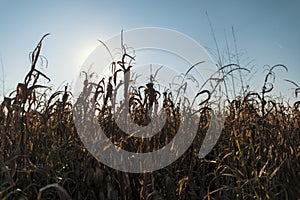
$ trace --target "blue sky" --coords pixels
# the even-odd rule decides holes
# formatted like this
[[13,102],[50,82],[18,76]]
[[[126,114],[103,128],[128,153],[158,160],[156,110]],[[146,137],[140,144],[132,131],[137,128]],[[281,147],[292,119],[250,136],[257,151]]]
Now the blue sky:
[[[72,82],[79,71],[81,66],[85,59],[98,45],[97,39],[105,40],[119,33],[121,29],[126,30],[143,27],[160,27],[173,29],[188,35],[207,48],[214,49],[215,45],[206,11],[213,26],[220,49],[225,49],[226,45],[225,38],[225,32],[230,46],[233,46],[231,31],[231,27],[234,26],[238,48],[248,52],[243,56],[249,60],[255,59],[254,63],[256,72],[251,82],[263,85],[263,65],[272,65],[280,63],[285,64],[289,69],[289,74],[281,70],[276,71],[278,81],[276,86],[284,93],[293,86],[282,81],[283,78],[292,80],[300,84],[299,74],[300,52],[300,1],[232,1],[157,1],[82,1],[18,1],[0,0],[0,56],[4,72],[0,71],[0,92],[2,94],[3,76],[4,80],[6,93],[13,90],[18,82],[22,82],[30,66],[28,55],[34,48],[41,37],[46,33],[52,33],[44,42],[42,54],[47,57],[49,64],[48,69],[41,69],[52,79],[51,83],[55,88],[65,81]],[[256,84],[252,89],[260,89]]]

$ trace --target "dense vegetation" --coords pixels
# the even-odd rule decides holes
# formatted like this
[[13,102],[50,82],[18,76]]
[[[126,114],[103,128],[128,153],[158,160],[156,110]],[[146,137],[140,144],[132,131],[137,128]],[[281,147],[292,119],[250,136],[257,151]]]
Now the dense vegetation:
[[[226,106],[219,111],[227,114],[224,128],[218,142],[211,152],[204,159],[199,159],[197,155],[204,137],[213,112],[210,97],[214,94],[215,90],[202,92],[198,95],[206,93],[209,97],[199,105],[199,113],[201,117],[198,133],[192,145],[181,158],[167,167],[151,173],[138,174],[121,172],[110,168],[97,161],[84,147],[76,131],[73,120],[72,95],[67,85],[63,90],[52,93],[50,88],[46,85],[39,84],[39,79],[51,79],[35,68],[39,59],[43,59],[40,55],[43,38],[31,54],[31,68],[25,78],[24,82],[18,84],[16,90],[3,100],[0,107],[0,199],[7,199],[160,199],[300,199],[300,100],[292,105],[286,105],[279,100],[266,95],[274,89],[271,80],[276,68],[287,68],[283,65],[277,65],[268,69],[261,93],[244,90],[243,94],[232,99],[226,99]],[[83,91],[96,90],[93,102],[100,102],[97,105],[99,122],[103,129],[113,134],[108,135],[115,144],[131,151],[144,152],[163,147],[176,133],[176,128],[179,119],[179,115],[183,115],[171,95],[167,93],[154,95],[155,85],[149,84],[143,87],[145,95],[141,95],[138,90],[132,90],[129,98],[131,118],[138,124],[147,124],[149,109],[156,105],[156,98],[162,98],[167,115],[167,123],[160,132],[155,140],[144,140],[126,137],[122,131],[114,126],[111,108],[108,103],[113,97],[112,89],[116,89],[118,79],[117,72],[131,70],[126,65],[125,59],[135,59],[124,51],[122,59],[118,62],[113,63],[114,73],[109,81],[100,81],[98,85],[90,84],[87,72],[84,72],[87,76]],[[232,66],[238,71],[243,69],[233,64],[220,68],[221,75],[227,70],[226,74],[233,73]],[[130,77],[125,75],[123,83],[126,89]],[[210,80],[223,84],[224,79],[219,78]],[[188,131],[188,124],[191,120],[186,122]]]

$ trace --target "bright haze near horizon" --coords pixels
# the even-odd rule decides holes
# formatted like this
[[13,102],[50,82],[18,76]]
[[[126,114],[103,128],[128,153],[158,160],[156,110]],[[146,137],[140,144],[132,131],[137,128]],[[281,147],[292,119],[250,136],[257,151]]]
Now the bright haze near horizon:
[[[29,53],[33,50],[42,36],[47,33],[52,34],[44,40],[41,54],[46,57],[49,63],[47,68],[38,68],[48,76],[51,80],[50,84],[55,90],[62,85],[73,82],[80,71],[80,68],[88,56],[99,44],[98,39],[104,41],[117,34],[122,30],[128,30],[145,27],[160,27],[179,31],[191,37],[207,49],[215,60],[216,48],[214,34],[220,50],[220,54],[226,57],[226,48],[229,47],[231,52],[234,53],[236,44],[239,52],[244,53],[241,57],[241,66],[251,68],[253,76],[249,82],[251,90],[259,92],[264,80],[264,65],[284,64],[290,69],[288,73],[281,69],[276,69],[276,81],[274,94],[281,93],[286,96],[292,95],[294,86],[282,79],[288,79],[300,84],[299,74],[300,52],[300,1],[294,1],[208,1],[153,1],[149,2],[129,1],[51,1],[44,2],[37,1],[0,1],[0,58],[1,62],[0,75],[0,94],[8,94],[14,90],[18,82],[22,82],[30,67]],[[234,27],[236,43],[233,42],[232,27]]]

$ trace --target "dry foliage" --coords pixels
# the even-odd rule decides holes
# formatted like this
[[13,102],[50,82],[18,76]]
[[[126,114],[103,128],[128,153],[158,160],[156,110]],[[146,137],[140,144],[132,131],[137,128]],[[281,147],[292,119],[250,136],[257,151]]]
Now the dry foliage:
[[[0,106],[0,199],[82,199],[223,199],[296,199],[300,197],[300,102],[290,105],[286,105],[266,95],[273,90],[271,78],[276,67],[286,67],[280,64],[269,69],[261,93],[247,92],[233,100],[227,99],[228,105],[221,111],[227,113],[225,127],[217,144],[204,159],[199,159],[197,155],[204,137],[212,113],[209,102],[215,88],[211,91],[206,90],[199,93],[195,98],[205,93],[209,96],[201,104],[198,113],[202,116],[197,135],[192,145],[182,157],[168,167],[151,173],[139,174],[126,173],[112,169],[98,162],[83,146],[76,132],[72,116],[71,94],[67,86],[63,90],[52,93],[50,87],[37,83],[40,78],[50,79],[36,68],[37,60],[42,59],[40,52],[45,34],[31,55],[31,68],[23,83],[18,84],[16,90],[3,100]],[[99,122],[102,128],[108,132],[108,137],[117,145],[129,151],[140,152],[148,152],[160,148],[170,141],[176,132],[181,114],[188,132],[189,123],[193,123],[192,116],[188,109],[181,112],[172,94],[167,91],[162,94],[155,90],[154,75],[147,85],[136,88],[129,88],[131,64],[134,57],[127,54],[124,47],[122,60],[112,63],[112,75],[107,82],[102,78],[97,85],[89,83],[89,75],[85,71],[86,78],[81,99],[92,91],[96,91],[93,99],[84,99],[96,103]],[[124,84],[124,97],[131,96],[122,103],[128,103],[132,120],[141,126],[149,123],[149,112],[156,115],[158,99],[163,99],[163,107],[167,112],[167,122],[161,131],[153,139],[140,139],[129,137],[116,127],[113,119],[111,103],[120,84]],[[233,64],[220,68],[222,72],[229,67],[237,67],[230,70],[220,79],[212,78],[211,81],[223,82],[226,75],[242,68]],[[120,83],[116,74],[124,72],[124,80]]]

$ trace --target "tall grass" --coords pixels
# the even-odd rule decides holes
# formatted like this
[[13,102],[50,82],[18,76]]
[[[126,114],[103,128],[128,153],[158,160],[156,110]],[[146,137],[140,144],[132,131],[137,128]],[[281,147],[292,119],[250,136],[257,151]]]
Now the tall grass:
[[[72,95],[67,86],[61,91],[52,93],[50,87],[38,83],[40,79],[51,80],[36,68],[37,61],[43,58],[40,54],[45,35],[31,54],[31,67],[23,82],[18,84],[15,91],[5,98],[0,106],[0,199],[7,199],[180,199],[300,199],[300,136],[300,100],[292,105],[285,105],[281,101],[266,95],[273,90],[271,78],[276,67],[287,68],[282,65],[271,67],[266,75],[261,92],[245,91],[244,95],[231,99],[226,99],[226,107],[222,108],[227,115],[224,128],[218,142],[211,152],[203,159],[199,159],[197,155],[208,127],[213,112],[211,98],[217,89],[202,91],[199,96],[207,92],[208,98],[199,105],[198,114],[202,114],[197,135],[191,147],[176,161],[167,167],[151,173],[137,174],[126,173],[112,169],[98,162],[85,148],[81,142],[74,125],[72,113]],[[109,133],[108,137],[117,145],[129,151],[138,152],[147,152],[160,148],[169,142],[176,133],[180,115],[188,115],[184,118],[187,133],[192,114],[179,107],[173,95],[167,91],[162,94],[156,91],[154,83],[150,81],[147,85],[137,88],[129,88],[130,70],[133,66],[126,66],[134,57],[126,53],[124,48],[122,59],[112,64],[113,74],[108,80],[100,79],[99,84],[90,83],[87,74],[81,98],[93,91],[93,99],[86,99],[97,105],[99,125]],[[160,98],[167,113],[167,123],[154,139],[138,139],[127,135],[115,126],[111,104],[120,83],[117,74],[123,71],[125,90],[131,93],[123,95],[131,97],[122,103],[128,103],[132,120],[141,125],[147,125],[149,118],[149,109],[154,116]],[[221,73],[221,78],[212,77],[211,81],[223,85],[224,76],[235,72],[233,63],[220,69],[228,69],[227,73]],[[86,110],[83,105],[77,105],[82,111]],[[244,70],[237,65],[239,70]]]

